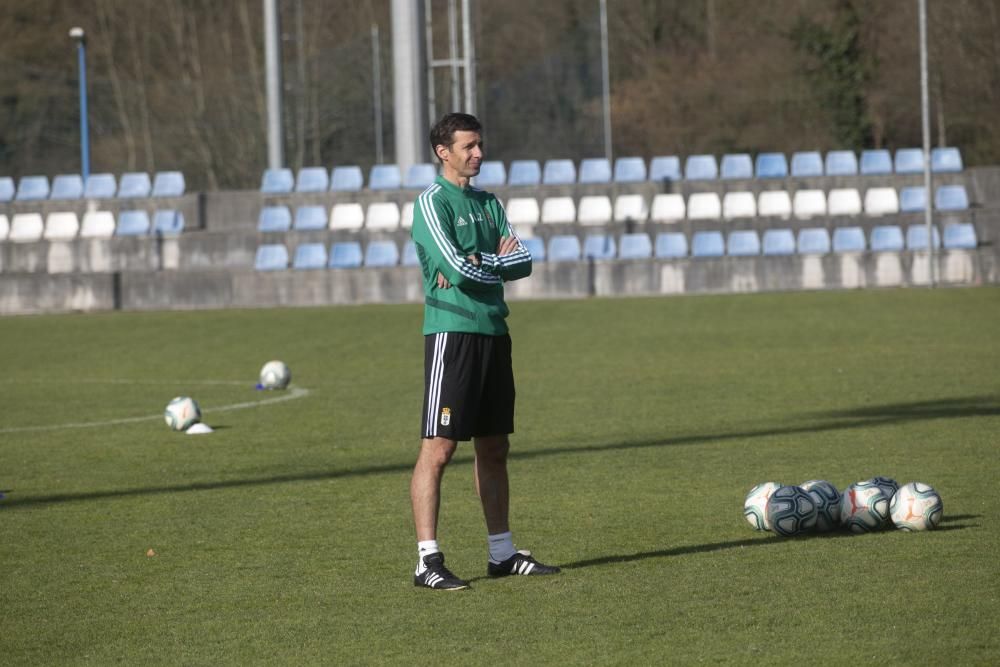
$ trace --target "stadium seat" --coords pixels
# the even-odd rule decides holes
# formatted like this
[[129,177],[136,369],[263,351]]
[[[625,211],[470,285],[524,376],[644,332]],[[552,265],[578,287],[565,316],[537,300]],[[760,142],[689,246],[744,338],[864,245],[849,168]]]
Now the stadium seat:
[[336,192],[356,192],[362,190],[364,181],[361,167],[354,165],[346,165],[333,168],[330,180],[330,190]]
[[937,188],[935,195],[935,201],[934,205],[936,209],[944,211],[964,211],[969,209],[969,201],[965,185],[957,185],[943,185]]
[[670,193],[655,194],[651,207],[650,218],[651,222],[666,223],[673,223],[684,220],[686,216],[686,204],[682,195]]
[[284,270],[288,268],[289,258],[287,248],[282,244],[265,244],[258,247],[255,256],[255,269],[259,271],[267,271]]
[[725,253],[725,245],[722,233],[717,231],[699,231],[692,234],[691,251],[692,257],[700,258],[713,257],[722,257]]
[[622,259],[646,259],[651,257],[653,248],[649,235],[645,233],[627,233],[622,235],[620,239],[619,256]]
[[[326,192],[329,186],[329,176],[325,167],[303,167],[298,172],[295,187],[295,192],[300,193],[307,193]],[[296,256],[299,254],[297,249]]]
[[403,187],[409,189],[425,189],[434,182],[438,174],[437,168],[432,163],[418,163],[410,166],[407,170],[405,178],[403,182]]
[[411,240],[407,240],[404,245],[402,255],[402,266],[419,266],[420,262],[415,243]]
[[764,231],[762,247],[763,254],[769,256],[794,254],[796,250],[796,244],[793,232],[789,229],[769,229]]
[[353,202],[351,203],[342,203],[334,204],[331,210],[329,228],[332,230],[359,230],[363,227],[365,215],[362,207],[360,203]]
[[601,184],[610,183],[612,174],[610,162],[605,158],[588,158],[582,160],[580,164],[579,177],[579,183],[584,184]]
[[733,256],[755,256],[761,254],[761,246],[759,237],[756,231],[752,230],[737,230],[729,233],[727,247],[728,255]]
[[83,217],[80,232],[80,238],[111,238],[114,234],[116,225],[113,214],[109,211],[87,211]]
[[577,213],[578,217],[578,222],[582,225],[602,225],[611,222],[613,218],[613,212],[610,197],[602,195],[581,196]]
[[756,175],[758,179],[786,178],[788,175],[788,166],[786,156],[782,153],[761,153],[757,155],[756,162]]
[[932,171],[936,173],[957,173],[963,171],[963,161],[959,149],[954,147],[938,147],[931,150],[931,161]]
[[54,212],[47,215],[43,237],[45,240],[70,240],[76,237],[79,231],[79,222],[77,216],[74,212]]
[[24,176],[19,180],[15,198],[16,201],[37,201],[49,198],[49,182],[47,176]]
[[294,218],[293,229],[297,231],[306,231],[325,230],[327,227],[327,214],[324,206],[314,205],[306,205],[297,207]]
[[891,156],[888,150],[882,149],[871,149],[862,151],[860,163],[860,173],[863,175],[883,175],[892,174],[893,169]]
[[85,181],[84,190],[84,198],[91,199],[114,198],[117,191],[117,182],[115,176],[109,173],[99,173],[97,174],[90,174]]
[[[826,254],[830,252],[831,246],[830,236],[826,228],[805,228],[799,231],[798,238],[797,252],[804,255],[813,254]],[[862,250],[863,248],[863,237],[862,239]]]
[[922,149],[918,148],[901,148],[896,151],[895,156],[895,172],[898,174],[916,174],[923,173],[924,167],[924,154]]
[[619,196],[615,199],[614,206],[614,220],[617,222],[636,222],[643,223],[649,218],[649,212],[645,197],[640,194],[624,194]]
[[396,266],[399,262],[399,253],[395,242],[390,240],[376,240],[368,243],[365,250],[364,265],[372,267],[387,267]]
[[672,182],[679,181],[682,177],[680,167],[680,162],[678,156],[656,156],[651,159],[649,171],[649,180],[655,182],[662,182],[660,181]]
[[531,255],[533,262],[543,262],[546,258],[544,240],[536,237],[530,237],[528,238],[522,238],[521,242]]
[[332,244],[329,255],[329,268],[338,268],[343,269],[356,268],[362,266],[363,256],[361,246],[359,242],[355,241],[348,241],[346,242],[336,242]]
[[369,175],[368,187],[373,190],[392,190],[401,188],[401,173],[398,165],[394,164],[377,164],[372,166]]
[[402,207],[400,217],[400,226],[404,229],[411,229],[413,224],[413,220],[414,202],[410,201],[406,201]]
[[758,198],[758,216],[765,217],[778,217],[783,219],[787,219],[791,217],[792,209],[792,203],[791,198],[788,192],[784,190],[766,190],[759,193]]
[[576,183],[576,170],[573,161],[568,159],[551,159],[545,161],[543,170],[542,183],[546,185],[564,185]]
[[684,234],[679,232],[663,232],[656,235],[655,246],[655,256],[658,258],[683,258],[687,256],[688,252],[688,247],[687,240]]
[[610,259],[614,259],[617,253],[615,238],[609,234],[590,234],[585,237],[583,248],[583,257],[603,260]]
[[537,200],[533,197],[514,197],[509,200],[505,209],[508,221],[512,224],[517,225],[532,225],[537,224],[540,220],[540,210]]
[[629,183],[642,182],[646,180],[647,174],[645,160],[640,157],[620,157],[615,160],[614,168],[613,181],[620,183]]
[[865,214],[871,216],[879,216],[889,214],[895,214],[899,212],[899,202],[897,193],[895,189],[891,187],[877,187],[868,189],[865,194],[864,205]]
[[796,190],[793,200],[793,211],[796,218],[801,219],[807,219],[818,216],[823,216],[827,215],[827,205],[826,196],[823,190],[817,189]]
[[753,193],[748,191],[738,192],[728,192],[724,195],[722,203],[722,214],[725,219],[746,218],[756,217],[757,213],[756,199]]
[[50,199],[55,200],[61,200],[78,199],[82,197],[83,193],[83,182],[82,177],[78,174],[60,174],[53,179],[51,188]]
[[945,249],[974,249],[978,246],[976,233],[973,224],[969,223],[951,223],[944,226],[943,243]]
[[153,233],[162,236],[176,236],[183,232],[185,225],[185,218],[181,211],[173,209],[162,209],[154,211],[153,222]]
[[852,151],[846,150],[835,150],[827,153],[825,160],[825,172],[827,176],[837,176],[856,175],[858,172],[858,162],[856,154]]
[[538,160],[514,160],[510,164],[508,185],[515,186],[532,186],[539,185],[541,181],[541,169]]
[[6,214],[0,214],[0,241],[5,241],[8,237],[10,229],[10,225],[9,220]]
[[551,238],[548,245],[547,260],[552,262],[569,261],[576,261],[580,259],[581,252],[581,248],[579,240],[575,235],[556,235]]
[[[927,229],[926,224],[914,224],[907,227],[906,236],[906,246],[908,250],[927,250]],[[938,229],[935,225],[933,228],[933,244],[935,248],[941,248],[941,239]]]
[[900,189],[899,196],[899,210],[903,213],[908,213],[921,212],[925,210],[927,204],[926,199],[926,192],[924,186],[908,186]]
[[716,220],[721,218],[722,211],[721,202],[717,193],[713,192],[702,192],[690,195],[687,204],[687,209],[688,219],[693,220]]
[[743,154],[727,154],[722,157],[720,168],[720,177],[725,180],[734,179],[753,179],[753,162],[750,154]]
[[833,216],[849,216],[860,215],[862,211],[862,203],[860,194],[856,188],[842,188],[840,189],[831,189],[828,195],[828,215]]
[[327,252],[324,243],[302,243],[296,249],[291,267],[298,270],[305,270],[322,269],[326,268],[327,260]]
[[[0,202],[9,202],[14,198],[16,190],[13,179],[10,177],[0,177]],[[82,180],[81,182],[81,194],[82,192]]]
[[287,194],[292,192],[294,185],[294,178],[291,170],[287,168],[280,168],[278,169],[268,169],[263,172],[260,190],[262,194]]
[[381,230],[390,231],[398,229],[400,225],[400,212],[398,204],[394,202],[374,202],[368,205],[366,217],[365,228],[371,230]]
[[150,222],[148,214],[145,210],[129,210],[119,212],[116,230],[116,236],[140,236],[149,234],[150,228]]
[[290,211],[287,206],[266,206],[261,208],[258,219],[258,232],[268,233],[273,232],[286,232],[290,230],[292,219]]
[[117,194],[118,198],[142,198],[149,197],[152,189],[151,181],[147,172],[125,172],[121,177]]
[[506,184],[506,170],[502,161],[486,161],[481,163],[480,173],[475,177],[475,183],[477,187],[481,187],[502,186]]
[[864,232],[861,227],[839,227],[834,230],[832,247],[834,252],[840,253],[847,252],[863,252],[866,248],[866,242]]
[[900,227],[895,225],[880,225],[872,228],[870,235],[870,247],[873,252],[902,251],[904,248],[904,240],[902,231]]
[[701,154],[703,155],[696,155],[688,156],[685,162],[684,174],[685,180],[714,180],[718,178],[718,169],[716,159],[714,155]]
[[558,197],[549,197],[543,200],[541,212],[541,222],[544,224],[573,224],[576,220],[576,207],[573,198],[569,196],[560,196]]
[[8,241],[21,243],[39,241],[42,237],[44,230],[44,222],[41,214],[37,213],[18,213],[13,215],[10,221],[10,228],[7,239]]
[[184,195],[186,188],[185,178],[180,171],[165,171],[156,173],[153,181],[152,190],[152,197],[179,197]]
[[823,176],[823,159],[818,151],[793,152],[791,163],[791,175],[794,177],[819,177]]

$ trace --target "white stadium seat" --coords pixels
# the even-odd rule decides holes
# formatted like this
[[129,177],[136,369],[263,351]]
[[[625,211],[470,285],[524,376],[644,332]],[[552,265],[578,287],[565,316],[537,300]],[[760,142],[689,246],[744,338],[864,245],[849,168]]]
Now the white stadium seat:
[[860,215],[862,211],[862,203],[860,195],[857,189],[853,188],[831,189],[828,196],[828,214],[831,216],[851,216]]
[[649,216],[649,212],[645,197],[640,194],[625,194],[617,196],[614,206],[614,221],[619,222],[633,221],[636,222],[645,222]]
[[899,201],[897,191],[892,187],[877,187],[866,190],[864,204],[864,210],[867,215],[875,216],[891,214],[895,214],[899,212]]
[[360,230],[364,224],[364,211],[360,203],[353,202],[351,203],[339,203],[334,205],[331,210],[329,225],[329,229],[334,230]]
[[44,228],[43,220],[41,214],[37,213],[19,213],[13,215],[10,225],[10,230],[8,236],[8,240],[14,242],[34,242],[40,240],[42,236]]
[[726,193],[723,198],[723,217],[727,219],[756,217],[757,213],[757,209],[756,200],[753,193],[748,191],[735,191]]
[[0,241],[3,241],[7,239],[10,230],[10,226],[8,217],[4,214],[0,214]]
[[400,211],[398,205],[394,202],[375,202],[368,205],[365,227],[371,230],[384,230],[389,231],[398,229],[400,224]]
[[721,202],[717,193],[713,192],[694,193],[688,198],[687,207],[688,219],[693,220],[718,219],[721,217]]
[[576,219],[576,208],[573,198],[568,196],[548,197],[542,202],[541,219],[542,224],[563,223],[573,223]]
[[654,196],[651,208],[651,213],[650,217],[653,222],[672,223],[684,220],[686,216],[686,205],[683,196],[679,194],[670,194],[662,193]]
[[113,214],[109,211],[90,211],[84,214],[80,234],[81,238],[109,238],[113,236],[116,224]]
[[761,192],[758,197],[758,215],[762,217],[778,217],[783,219],[787,219],[791,216],[792,210],[792,205],[791,198],[788,192],[784,190],[766,190]]
[[613,215],[613,210],[609,196],[600,195],[582,196],[578,209],[578,222],[583,225],[602,225],[611,222]]
[[403,204],[401,213],[400,226],[405,229],[412,229],[413,221],[414,202],[409,201]]
[[540,219],[540,213],[538,203],[536,199],[532,197],[516,197],[509,199],[506,208],[506,212],[508,220],[511,224],[520,225],[533,225],[538,223]]
[[827,215],[827,204],[824,190],[814,189],[797,190],[793,199],[793,209],[795,217],[801,219],[808,219],[814,217]]
[[47,216],[45,228],[43,236],[46,240],[69,240],[75,238],[79,231],[79,222],[76,214],[72,212],[53,212]]

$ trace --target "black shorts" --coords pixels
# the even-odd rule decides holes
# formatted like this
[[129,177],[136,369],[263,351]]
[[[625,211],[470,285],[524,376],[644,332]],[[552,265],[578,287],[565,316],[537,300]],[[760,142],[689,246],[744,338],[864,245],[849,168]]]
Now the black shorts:
[[423,407],[422,438],[440,437],[461,441],[480,436],[503,435],[513,433],[513,421],[515,394],[511,355],[511,340],[509,335],[495,336],[466,333],[449,332],[425,335],[425,389]]

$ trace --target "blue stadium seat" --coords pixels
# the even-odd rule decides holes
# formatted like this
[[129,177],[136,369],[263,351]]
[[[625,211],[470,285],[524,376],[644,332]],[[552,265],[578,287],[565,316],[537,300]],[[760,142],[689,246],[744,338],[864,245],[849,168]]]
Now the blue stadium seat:
[[266,233],[273,232],[286,232],[290,230],[292,219],[289,209],[285,206],[265,206],[260,210],[258,221],[258,231]]
[[581,252],[581,248],[579,240],[575,235],[557,235],[552,237],[549,241],[547,256],[547,260],[551,262],[570,261],[576,261],[580,259]]
[[873,252],[903,251],[904,247],[904,239],[902,231],[900,227],[895,225],[880,225],[872,228],[870,235],[870,247]]
[[114,198],[117,191],[117,182],[115,176],[109,173],[100,173],[98,174],[90,174],[85,181],[84,192],[84,197],[88,199]]
[[838,253],[847,252],[863,252],[866,248],[866,242],[863,228],[854,226],[856,227],[839,227],[834,230],[833,239],[833,251]]
[[337,242],[332,244],[329,255],[329,262],[328,266],[331,268],[356,268],[361,266],[363,261],[363,256],[360,243],[356,241],[349,241],[347,242]]
[[657,156],[652,158],[649,169],[649,180],[656,182],[666,181],[673,182],[681,180],[682,176],[681,172],[680,161],[677,156]]
[[579,177],[579,183],[584,184],[603,184],[611,182],[612,175],[610,162],[605,158],[588,158],[582,160],[580,164]]
[[722,157],[720,168],[720,177],[725,180],[732,179],[749,179],[753,178],[753,162],[750,154],[727,154]]
[[365,266],[379,267],[387,267],[396,266],[399,262],[399,252],[395,242],[390,240],[376,240],[368,243],[365,250],[364,263]]
[[329,176],[325,167],[304,167],[299,170],[296,180],[295,192],[300,193],[314,193],[327,191],[329,184]]
[[543,239],[536,237],[531,237],[527,238],[522,238],[521,242],[531,255],[533,262],[543,262],[546,258],[545,245]]
[[949,249],[975,249],[977,246],[977,238],[974,226],[970,223],[952,223],[945,226],[943,242],[944,248]]
[[882,149],[871,149],[862,151],[860,163],[860,173],[863,175],[879,175],[892,174],[893,170],[892,162],[892,158],[888,150]]
[[514,160],[510,164],[508,185],[517,186],[532,186],[541,184],[541,168],[538,160]]
[[327,253],[324,243],[305,243],[299,245],[296,249],[292,265],[293,269],[302,270],[325,269],[327,262]]
[[323,230],[327,228],[328,219],[325,206],[307,205],[305,206],[300,206],[296,209],[293,229],[297,231],[308,231]]
[[371,167],[369,178],[368,187],[373,190],[388,190],[399,189],[401,186],[401,173],[398,165],[394,164],[378,164]]
[[584,258],[603,259],[614,259],[617,253],[615,238],[609,234],[588,234],[584,240],[583,251]]
[[702,258],[713,257],[722,257],[725,253],[725,245],[722,233],[717,231],[700,231],[694,233],[692,237],[691,248],[692,257]]
[[899,211],[902,213],[911,213],[924,211],[926,207],[926,192],[924,186],[908,186],[900,189],[899,198]]
[[797,251],[800,254],[826,254],[830,252],[831,246],[830,236],[826,228],[805,228],[799,231]]
[[957,185],[943,185],[937,188],[935,195],[935,201],[934,205],[936,209],[944,211],[964,211],[969,209],[969,201],[965,185]]
[[118,198],[142,198],[149,197],[152,187],[149,175],[145,172],[125,172],[121,178],[117,194]]
[[337,166],[332,170],[330,188],[331,191],[353,192],[360,191],[363,187],[363,175],[359,166],[353,165]]
[[182,233],[185,226],[185,219],[183,213],[177,210],[171,209],[163,209],[154,211],[153,224],[153,233],[162,236],[174,236]]
[[433,164],[427,163],[418,163],[410,166],[407,170],[405,178],[403,182],[403,187],[409,189],[418,189],[422,190],[426,188],[434,182],[438,174],[437,168]]
[[288,268],[289,258],[287,248],[282,244],[265,244],[258,247],[255,256],[255,269],[259,271],[267,271],[284,270]]
[[[14,197],[16,190],[13,179],[10,177],[0,177],[0,201],[5,202],[11,201]],[[82,181],[81,183],[81,193],[82,191]]]
[[791,175],[794,177],[818,177],[823,176],[823,159],[818,151],[793,152],[791,163]]
[[737,230],[729,233],[727,248],[729,256],[755,256],[761,254],[761,246],[759,237],[756,231],[752,230]]
[[768,256],[781,255],[790,255],[796,253],[796,246],[794,234],[791,229],[767,229],[763,235],[763,254]]
[[954,147],[938,147],[931,150],[931,161],[932,171],[938,173],[955,173],[963,171],[963,161],[959,149]]
[[774,178],[786,178],[788,175],[788,166],[786,156],[782,153],[771,152],[758,154],[756,160],[756,174],[757,178],[765,179]]
[[568,159],[550,159],[545,161],[543,171],[542,180],[543,184],[550,185],[564,185],[576,183],[576,170],[573,161]]
[[59,200],[78,199],[82,197],[83,193],[83,182],[82,177],[78,174],[62,174],[57,176],[53,179],[50,197],[53,200]]
[[846,150],[835,150],[827,153],[825,164],[825,172],[827,176],[833,176],[856,175],[858,172],[858,162],[856,154],[852,151]]
[[688,252],[688,245],[687,240],[684,234],[680,232],[662,232],[657,234],[655,244],[655,256],[658,258],[683,258],[687,256]]
[[420,262],[415,243],[411,240],[407,240],[404,245],[402,256],[402,266],[419,266]]
[[715,156],[713,155],[701,154],[703,155],[693,155],[686,158],[684,170],[684,176],[686,180],[714,180],[718,178],[718,168]]
[[23,176],[19,182],[15,197],[15,201],[35,201],[47,199],[49,196],[49,182],[47,176]]
[[[927,229],[926,224],[915,224],[908,226],[906,234],[906,246],[908,250],[927,250]],[[933,228],[933,243],[935,248],[941,248],[941,239],[938,229],[935,225]]]
[[901,148],[896,151],[895,158],[895,172],[899,174],[916,174],[923,173],[924,166],[923,161],[923,150],[918,148]]
[[116,230],[116,236],[138,236],[147,235],[150,230],[150,222],[148,214],[145,210],[130,210],[119,212]]
[[622,235],[620,240],[619,257],[622,259],[645,259],[651,257],[653,248],[651,240],[648,234],[639,232],[641,233],[627,233]]
[[156,173],[153,181],[152,192],[152,197],[179,197],[184,195],[186,188],[185,178],[180,171],[165,171]]
[[627,182],[632,183],[645,181],[647,177],[647,173],[645,161],[642,157],[620,157],[615,160],[614,168],[613,181],[622,183]]
[[480,173],[475,179],[475,183],[479,187],[502,186],[506,184],[507,174],[503,161],[486,161],[481,163]]
[[263,172],[261,184],[260,188],[260,192],[266,194],[287,194],[292,192],[294,185],[294,178],[291,170],[287,168],[280,168],[278,169],[268,169]]

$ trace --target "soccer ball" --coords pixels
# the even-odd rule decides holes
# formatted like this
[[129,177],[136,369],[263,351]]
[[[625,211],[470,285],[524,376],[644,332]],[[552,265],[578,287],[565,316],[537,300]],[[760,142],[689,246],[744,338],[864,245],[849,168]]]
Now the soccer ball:
[[899,485],[897,481],[891,478],[882,476],[876,476],[866,481],[873,484],[874,484],[880,488],[887,499],[891,501],[892,497],[898,489]]
[[746,519],[755,530],[771,530],[771,526],[766,513],[767,502],[771,495],[782,486],[779,482],[764,482],[753,487],[745,498],[744,509],[744,515]]
[[890,513],[891,519],[895,526],[905,531],[911,531],[930,530],[936,528],[942,518],[943,510],[943,504],[939,494],[929,485],[919,482],[911,482],[899,488],[890,504]]
[[852,532],[860,534],[876,530],[882,527],[888,521],[889,511],[889,500],[881,489],[870,480],[853,484],[846,488],[841,499],[841,522]]
[[833,484],[824,480],[810,480],[800,485],[802,489],[808,492],[812,498],[817,508],[817,514],[816,529],[823,532],[832,531],[840,525],[840,514],[841,494]]
[[260,384],[262,388],[270,390],[286,388],[291,379],[291,374],[289,368],[283,361],[273,360],[266,363],[262,368],[260,372]]
[[201,418],[201,411],[196,401],[189,397],[174,397],[166,407],[164,414],[166,424],[172,429],[176,431],[185,431],[194,424],[199,422]]
[[773,531],[783,536],[794,536],[811,530],[816,527],[817,517],[817,509],[816,504],[811,495],[799,486],[783,486],[774,492],[767,501],[766,514],[771,525]]

